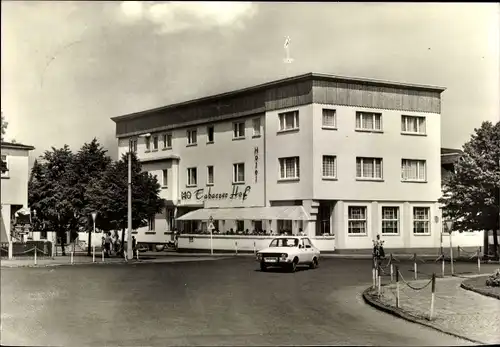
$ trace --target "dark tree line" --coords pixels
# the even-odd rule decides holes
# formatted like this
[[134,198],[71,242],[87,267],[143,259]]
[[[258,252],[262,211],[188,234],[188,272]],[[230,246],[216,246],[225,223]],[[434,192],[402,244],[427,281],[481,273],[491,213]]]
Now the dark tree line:
[[[54,147],[47,151],[34,163],[29,182],[29,205],[32,210],[36,210],[35,226],[36,230],[46,230],[55,231],[59,239],[69,230],[74,240],[78,231],[91,231],[93,226],[91,213],[97,211],[96,227],[103,231],[122,230],[122,243],[127,220],[128,160],[126,153],[120,160],[112,162],[106,151],[95,138],[89,143],[85,143],[77,153],[73,153],[67,145],[58,149]],[[146,172],[142,172],[141,164],[132,152],[132,197],[133,225],[134,229],[147,225],[148,219],[161,211],[163,207],[163,200],[159,197],[160,187],[156,177]],[[91,243],[91,233],[89,232],[89,247]]]

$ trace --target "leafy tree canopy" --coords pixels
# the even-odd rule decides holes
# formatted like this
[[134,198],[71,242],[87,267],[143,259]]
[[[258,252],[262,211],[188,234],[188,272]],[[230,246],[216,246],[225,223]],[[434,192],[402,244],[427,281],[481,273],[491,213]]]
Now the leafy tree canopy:
[[463,154],[455,166],[455,172],[450,175],[445,183],[444,194],[440,201],[444,205],[443,214],[454,221],[454,229],[462,231],[471,230],[499,230],[499,207],[500,201],[499,197],[500,181],[500,122],[494,125],[490,122],[483,122],[482,126],[475,131],[470,140],[463,147]]

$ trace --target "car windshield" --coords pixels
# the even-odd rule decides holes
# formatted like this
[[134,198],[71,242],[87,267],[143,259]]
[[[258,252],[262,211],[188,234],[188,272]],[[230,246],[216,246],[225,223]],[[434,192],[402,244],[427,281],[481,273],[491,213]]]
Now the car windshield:
[[272,240],[272,242],[270,243],[270,247],[297,247],[299,244],[299,240],[296,238],[279,238]]

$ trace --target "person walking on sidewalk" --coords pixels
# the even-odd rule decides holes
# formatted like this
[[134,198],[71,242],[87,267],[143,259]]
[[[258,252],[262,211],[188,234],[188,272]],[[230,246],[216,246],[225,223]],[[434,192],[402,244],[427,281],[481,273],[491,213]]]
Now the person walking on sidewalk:
[[136,244],[137,244],[135,236],[132,236],[132,242],[133,256],[135,257],[137,253],[137,249]]
[[379,233],[376,237],[376,240],[373,241],[374,245],[373,253],[375,257],[384,258],[385,256],[385,252],[383,246],[384,240],[383,242],[380,238],[380,236]]

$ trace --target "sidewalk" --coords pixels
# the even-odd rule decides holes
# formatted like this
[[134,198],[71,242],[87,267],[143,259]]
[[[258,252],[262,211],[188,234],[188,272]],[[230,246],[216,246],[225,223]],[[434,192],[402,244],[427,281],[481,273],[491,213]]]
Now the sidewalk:
[[37,263],[35,266],[33,258],[25,259],[11,259],[13,260],[3,259],[0,260],[0,268],[33,267],[44,267],[63,266],[86,265],[96,265],[94,266],[110,264],[137,264],[160,263],[186,262],[197,261],[203,261],[224,259],[228,257],[219,256],[215,257],[205,256],[203,257],[195,256],[173,257],[163,256],[155,258],[144,256],[144,260],[139,257],[139,260],[134,259],[127,262],[122,258],[105,258],[103,262],[101,257],[97,258],[94,263],[92,257],[76,257],[72,265],[69,256],[58,256],[51,258],[37,259]]
[[[366,291],[363,295],[366,301],[373,306],[402,318],[425,325],[449,334],[465,338],[477,343],[490,344],[500,344],[500,300],[488,297],[460,288],[463,278],[449,277],[451,278],[437,278],[436,283],[435,303],[433,319],[429,321],[429,317],[431,301],[431,285],[421,290],[413,290],[400,281],[400,308],[396,309],[396,284],[390,284],[382,287],[382,294],[379,299],[377,292],[371,289]],[[412,287],[419,288],[427,284],[429,280],[410,281]]]

